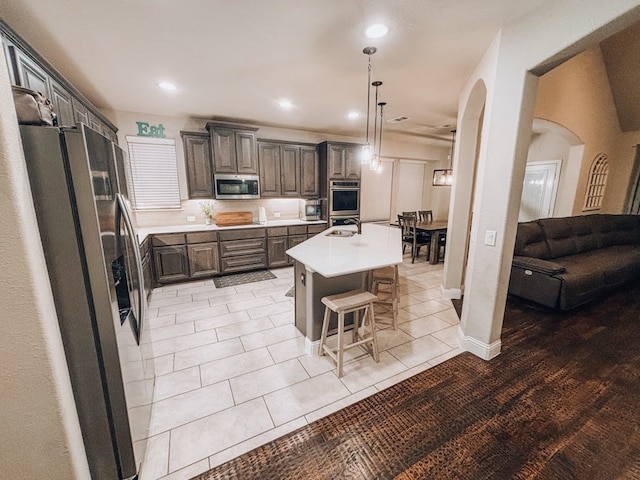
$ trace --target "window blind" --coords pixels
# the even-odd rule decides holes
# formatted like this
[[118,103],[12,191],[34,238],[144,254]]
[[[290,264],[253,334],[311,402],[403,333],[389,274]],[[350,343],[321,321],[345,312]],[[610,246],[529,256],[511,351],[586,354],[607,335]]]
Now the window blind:
[[180,208],[180,198],[175,141],[174,139],[127,136],[130,163],[132,192],[131,199],[136,209]]

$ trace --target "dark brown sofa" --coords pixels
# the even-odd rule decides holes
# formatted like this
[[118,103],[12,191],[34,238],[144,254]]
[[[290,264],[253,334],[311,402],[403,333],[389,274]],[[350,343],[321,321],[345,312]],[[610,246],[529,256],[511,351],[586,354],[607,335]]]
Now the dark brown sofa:
[[629,281],[640,277],[640,215],[621,215],[595,214],[560,218],[549,218],[528,222],[519,223],[509,285],[509,293],[546,306],[568,310],[583,304]]

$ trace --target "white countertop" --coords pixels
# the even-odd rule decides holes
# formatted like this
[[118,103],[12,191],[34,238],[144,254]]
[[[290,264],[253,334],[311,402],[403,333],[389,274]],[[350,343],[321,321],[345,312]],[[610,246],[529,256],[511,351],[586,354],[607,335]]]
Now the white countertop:
[[273,227],[284,226],[306,225],[321,224],[326,224],[327,220],[311,221],[306,221],[295,219],[287,220],[272,220],[268,221],[264,224],[255,223],[246,225],[228,226],[220,227],[214,224],[208,225],[200,223],[193,223],[178,225],[145,227],[137,228],[139,243],[144,242],[148,235],[155,234],[178,233],[184,232],[207,231],[216,231],[236,229]]
[[306,266],[307,269],[318,273],[327,278],[353,273],[361,272],[402,263],[402,248],[401,229],[392,227],[364,223],[362,227],[362,234],[349,237],[341,237],[327,236],[326,234],[334,230],[356,230],[356,225],[333,227],[286,251],[286,253]]

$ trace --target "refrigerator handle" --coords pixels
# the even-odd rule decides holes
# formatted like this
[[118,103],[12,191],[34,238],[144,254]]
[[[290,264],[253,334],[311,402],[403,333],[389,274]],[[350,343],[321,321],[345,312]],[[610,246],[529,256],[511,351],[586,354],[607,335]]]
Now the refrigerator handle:
[[139,288],[138,289],[138,313],[137,343],[140,344],[142,337],[143,324],[146,311],[146,301],[144,297],[144,283],[142,262],[141,258],[139,245],[137,243],[137,237],[124,196],[118,193],[116,195],[118,206],[122,215],[127,235],[133,243],[132,248],[134,255]]

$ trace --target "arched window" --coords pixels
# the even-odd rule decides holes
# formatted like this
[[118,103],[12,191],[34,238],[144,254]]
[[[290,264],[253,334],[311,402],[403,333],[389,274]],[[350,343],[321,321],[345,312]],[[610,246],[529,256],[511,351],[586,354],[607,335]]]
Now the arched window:
[[607,154],[601,153],[596,156],[590,168],[588,183],[586,191],[585,200],[583,211],[598,210],[602,207],[602,202],[604,195],[608,174],[609,164]]

